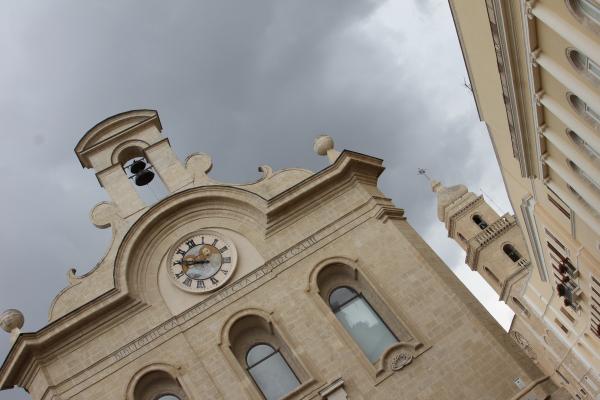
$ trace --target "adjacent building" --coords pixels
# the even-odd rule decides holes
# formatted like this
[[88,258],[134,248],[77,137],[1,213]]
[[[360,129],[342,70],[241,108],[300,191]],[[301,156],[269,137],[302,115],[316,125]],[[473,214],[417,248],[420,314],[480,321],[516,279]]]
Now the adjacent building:
[[[449,0],[480,118],[487,126],[515,215],[499,217],[486,212],[478,213],[486,225],[482,231],[467,233],[449,230],[451,237],[463,234],[466,240],[458,239],[467,252],[467,263],[484,277],[517,314],[510,331],[518,333],[542,370],[576,399],[600,399],[600,56],[600,4],[595,0],[481,0]],[[493,227],[517,226],[523,238],[514,233],[512,257],[531,267],[517,290],[512,286],[511,274],[523,274],[517,263],[509,267],[501,267],[490,260],[475,262],[477,249]],[[483,226],[472,209],[459,219]]]

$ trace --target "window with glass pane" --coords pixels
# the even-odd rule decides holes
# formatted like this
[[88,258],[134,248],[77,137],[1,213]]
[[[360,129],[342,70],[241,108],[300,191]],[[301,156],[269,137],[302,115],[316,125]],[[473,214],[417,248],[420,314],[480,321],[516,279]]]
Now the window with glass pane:
[[600,184],[597,183],[595,179],[594,179],[586,172],[573,162],[570,159],[568,162],[571,168],[575,171],[589,184],[598,192],[600,193]]
[[340,287],[332,291],[329,300],[330,306],[337,318],[348,332],[358,344],[369,360],[373,363],[377,361],[385,350],[398,341],[394,335],[366,300],[353,289],[348,287]]
[[587,69],[589,73],[593,75],[596,79],[600,79],[600,66],[591,60],[592,59],[587,58]]
[[259,344],[252,347],[248,352],[246,356],[246,360],[248,371],[265,398],[268,400],[277,400],[286,395],[300,385],[300,382],[285,360],[281,353],[269,345],[265,344]]
[[597,24],[600,24],[600,6],[593,0],[578,0],[576,3],[580,10]]
[[583,198],[572,186],[567,184],[568,189],[572,192],[583,205],[592,213],[594,217],[599,217],[599,216],[598,212],[594,209],[592,205]]
[[595,122],[600,124],[600,114],[599,114],[594,110],[586,104],[585,106],[585,110],[588,115],[592,118],[593,118]]
[[574,132],[569,130],[568,133],[569,137],[596,163],[600,163],[600,154],[592,147]]

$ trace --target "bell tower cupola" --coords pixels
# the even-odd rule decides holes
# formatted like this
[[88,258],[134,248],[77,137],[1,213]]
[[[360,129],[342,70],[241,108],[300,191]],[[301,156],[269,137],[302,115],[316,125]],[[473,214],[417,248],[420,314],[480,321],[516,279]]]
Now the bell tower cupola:
[[448,236],[454,239],[466,252],[466,264],[473,270],[478,272],[499,295],[501,300],[506,300],[510,294],[512,286],[524,275],[530,262],[525,257],[527,250],[522,234],[513,215],[507,214],[500,216],[495,211],[481,196],[469,191],[466,186],[460,185],[445,187],[439,181],[431,181],[432,190],[437,193],[437,212],[439,220],[444,223],[448,231]]
[[168,193],[173,193],[191,184],[193,180],[192,176],[177,158],[167,138],[161,135],[162,127],[157,111],[152,110],[134,110],[115,115],[104,120],[96,125],[86,133],[76,146],[75,151],[83,167],[94,169],[99,183],[107,192],[123,219],[147,207],[134,186],[144,186],[157,177],[161,180]]

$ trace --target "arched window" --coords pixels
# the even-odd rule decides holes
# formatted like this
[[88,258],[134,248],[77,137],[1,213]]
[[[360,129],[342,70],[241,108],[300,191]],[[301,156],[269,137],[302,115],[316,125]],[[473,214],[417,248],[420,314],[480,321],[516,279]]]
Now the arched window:
[[567,4],[569,9],[572,13],[579,21],[593,30],[598,33],[600,32],[600,5],[597,0],[567,0]]
[[[423,344],[418,338],[416,332],[411,331],[407,323],[400,318],[392,308],[394,304],[391,299],[384,298],[382,293],[368,278],[365,272],[356,265],[354,261],[340,258],[339,261],[331,261],[315,268],[309,277],[311,290],[318,298],[319,307],[326,315],[334,330],[353,353],[358,354],[361,363],[372,370],[377,376],[390,368],[391,357],[401,348],[409,349],[416,355],[422,353]],[[403,294],[393,293],[401,298]],[[398,299],[398,307],[402,300]]]
[[246,360],[247,370],[265,398],[268,400],[276,400],[286,395],[300,385],[300,382],[280,352],[268,344],[257,344],[250,348],[246,356]]
[[593,216],[598,217],[600,216],[599,214],[594,207],[577,192],[571,185],[567,184],[568,189],[569,189],[578,200],[591,212]]
[[151,205],[157,202],[168,194],[168,192],[161,179],[153,171],[154,167],[149,163],[143,154],[133,157],[125,161],[121,164],[125,172],[142,200],[147,205]]
[[488,225],[487,223],[480,215],[476,214],[472,216],[472,219],[475,224],[478,225],[481,230],[482,230],[488,227]]
[[569,165],[578,175],[582,177],[585,182],[596,191],[600,194],[600,184],[597,183],[596,180],[591,177],[587,172],[582,169],[572,161],[568,160]]
[[152,370],[142,376],[135,385],[132,398],[134,400],[186,400],[188,399],[179,383],[175,378],[165,371],[161,370]]
[[578,114],[580,115],[589,122],[596,128],[600,128],[600,113],[590,107],[582,100],[577,96],[571,93],[567,97],[569,102]]
[[512,244],[506,244],[503,246],[503,250],[508,257],[514,262],[518,262],[521,257],[520,253],[516,250]]
[[241,368],[240,372],[250,379],[259,393],[267,400],[274,400],[279,399],[296,390],[311,379],[304,365],[297,359],[279,330],[271,320],[267,320],[262,315],[250,314],[236,319],[227,330],[227,335],[230,349],[233,354],[235,361]]
[[567,133],[570,138],[589,158],[594,162],[600,166],[600,153],[598,152],[578,135],[574,132],[570,130],[567,130]]
[[596,85],[600,85],[600,66],[584,54],[576,49],[571,48],[567,50],[567,57],[569,61],[572,65],[576,69],[586,78]]
[[385,350],[398,341],[391,331],[366,300],[353,289],[349,287],[338,287],[331,292],[329,299],[329,303],[332,310],[340,322],[357,343],[370,361],[373,363],[377,361]]

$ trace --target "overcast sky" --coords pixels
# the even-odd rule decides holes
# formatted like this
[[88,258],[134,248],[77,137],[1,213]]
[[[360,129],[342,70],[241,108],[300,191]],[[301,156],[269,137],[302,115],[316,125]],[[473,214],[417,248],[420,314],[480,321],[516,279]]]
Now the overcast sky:
[[[495,301],[496,295],[464,265],[464,255],[436,218],[435,199],[425,178],[417,176],[417,168],[427,168],[432,176],[448,184],[465,183],[476,193],[486,192],[500,214],[510,210],[489,138],[477,115],[471,93],[462,85],[467,77],[447,0],[406,0],[384,1],[361,0],[145,1],[43,1],[5,0],[0,3],[0,172],[0,253],[0,309],[17,308],[25,312],[25,331],[34,331],[45,325],[51,299],[67,284],[66,271],[74,266],[80,275],[91,269],[105,252],[111,233],[93,228],[88,215],[93,205],[107,198],[91,171],[82,169],[72,149],[86,131],[105,117],[131,109],[148,108],[158,110],[166,134],[182,161],[189,153],[200,151],[213,155],[213,177],[228,182],[240,183],[257,179],[256,166],[269,163],[273,168],[302,167],[317,171],[327,165],[326,159],[312,153],[312,140],[320,132],[332,135],[339,150],[348,149],[383,158],[387,168],[379,183],[384,192],[406,210],[409,221],[504,325],[510,324],[511,310]],[[0,359],[7,355],[9,336],[0,331]],[[29,398],[11,391],[0,393],[0,400]]]

